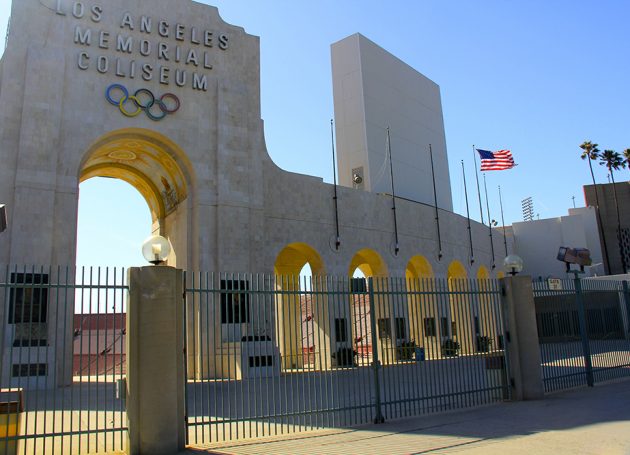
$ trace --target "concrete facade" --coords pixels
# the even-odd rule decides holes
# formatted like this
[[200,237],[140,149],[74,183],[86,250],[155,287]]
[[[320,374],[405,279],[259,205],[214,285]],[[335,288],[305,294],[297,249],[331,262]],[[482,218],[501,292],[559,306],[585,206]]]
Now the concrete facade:
[[[378,193],[391,193],[391,183],[386,130],[390,127],[390,142],[396,194],[402,197],[434,206],[434,199],[429,144],[432,146],[438,207],[452,212],[452,201],[440,91],[438,85],[374,43],[360,34],[355,34],[332,45],[332,65],[339,176],[340,185]],[[359,184],[352,179],[356,173],[364,180]]]
[[589,248],[594,266],[587,268],[588,274],[604,274],[603,255],[598,232],[596,212],[594,207],[582,208],[570,209],[568,216],[522,222],[513,223],[512,227],[515,253],[523,259],[523,273],[530,275],[535,279],[554,277],[566,278],[566,268],[564,263],[557,260],[558,249],[562,246],[574,248]]

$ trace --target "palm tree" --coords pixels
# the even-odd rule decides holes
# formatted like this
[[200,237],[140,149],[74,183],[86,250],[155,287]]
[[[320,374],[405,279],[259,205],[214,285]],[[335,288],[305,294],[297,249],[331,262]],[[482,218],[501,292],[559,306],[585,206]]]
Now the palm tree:
[[607,246],[606,238],[603,232],[603,225],[599,208],[599,201],[597,187],[592,166],[592,161],[598,160],[600,150],[597,148],[599,144],[594,144],[590,141],[586,141],[579,146],[583,151],[580,157],[584,160],[588,160],[589,167],[592,178],[595,193],[596,205],[596,210],[598,221],[602,234],[601,238],[603,243],[605,260],[606,260],[606,269],[608,273],[611,273],[610,261]]
[[619,153],[612,150],[605,150],[602,154],[600,158],[601,159],[600,164],[606,166],[609,171],[611,177],[613,189],[614,200],[617,218],[617,236],[621,258],[622,263],[623,273],[627,273],[627,270],[625,258],[625,253],[622,242],[621,235],[621,227],[619,210],[613,170],[618,170],[626,167],[626,162]]
[[623,150],[623,156],[625,160],[627,166],[630,168],[630,148]]

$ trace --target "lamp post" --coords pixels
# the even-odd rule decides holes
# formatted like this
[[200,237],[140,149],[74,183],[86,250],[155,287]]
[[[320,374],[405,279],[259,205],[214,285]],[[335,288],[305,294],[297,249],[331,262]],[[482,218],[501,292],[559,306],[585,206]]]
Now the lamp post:
[[517,255],[513,254],[508,256],[504,260],[504,266],[508,274],[514,276],[519,273],[523,270],[523,260]]
[[171,246],[169,241],[165,238],[158,235],[154,235],[145,240],[142,246],[142,253],[144,258],[150,263],[154,265],[159,265],[166,261],[167,258],[171,251]]

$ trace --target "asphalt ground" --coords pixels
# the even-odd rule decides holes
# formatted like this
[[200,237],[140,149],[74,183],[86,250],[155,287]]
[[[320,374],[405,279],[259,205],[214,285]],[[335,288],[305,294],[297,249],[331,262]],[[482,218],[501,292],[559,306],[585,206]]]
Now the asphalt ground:
[[188,449],[186,455],[220,454],[226,455],[275,454],[281,455],[322,454],[400,455],[421,454],[517,454],[529,455],[540,454],[600,454],[604,455],[630,454],[630,380],[625,380],[548,395],[542,401],[508,402],[475,409],[390,421],[377,425],[368,425],[347,429],[332,429],[296,434],[279,438],[231,442],[216,447]]

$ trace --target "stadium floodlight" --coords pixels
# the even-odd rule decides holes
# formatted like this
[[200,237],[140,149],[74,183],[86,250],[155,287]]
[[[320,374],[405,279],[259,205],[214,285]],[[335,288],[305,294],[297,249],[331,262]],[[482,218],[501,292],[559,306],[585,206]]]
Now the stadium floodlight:
[[557,259],[565,263],[566,265],[567,272],[571,271],[570,266],[571,264],[575,264],[579,266],[581,271],[583,272],[585,266],[590,266],[592,262],[590,250],[585,248],[578,248],[560,247],[558,252]]

